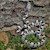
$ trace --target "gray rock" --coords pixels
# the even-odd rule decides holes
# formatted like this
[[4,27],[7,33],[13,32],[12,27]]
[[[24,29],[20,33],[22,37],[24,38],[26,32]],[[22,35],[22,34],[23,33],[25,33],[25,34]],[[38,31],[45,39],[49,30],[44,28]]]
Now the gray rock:
[[50,10],[48,13],[48,11],[50,8],[46,7],[42,8],[38,7],[33,7],[33,8],[29,13],[30,15],[35,16],[43,16],[41,17],[45,16],[44,17],[50,14]]
[[34,4],[40,6],[44,6],[49,4],[49,0],[32,0]]
[[[32,22],[35,22],[36,19],[37,19],[37,17],[40,17],[40,18],[38,18],[38,19],[47,21],[47,20],[50,21],[50,20],[48,20],[48,17],[49,17],[49,19],[50,19],[50,6],[49,3],[50,3],[50,1],[49,0],[5,0],[3,1],[3,0],[0,0],[0,31],[8,31],[8,30],[16,29],[15,27],[16,27],[19,25],[23,28],[24,26],[23,26],[24,25],[22,20],[23,16],[26,14],[26,12],[29,13],[28,18],[26,19],[26,22],[28,20],[29,21],[29,24],[28,25],[31,25],[32,24]],[[29,6],[26,6],[28,2],[25,2],[25,1],[32,1],[32,2],[29,2],[31,6],[30,6],[30,8],[28,8]],[[27,12],[27,9],[29,9],[31,11]],[[20,2],[20,1],[24,1],[24,2]],[[43,19],[42,17],[44,17]],[[11,28],[13,28],[11,29]],[[30,9],[31,9],[31,10]],[[49,22],[50,23],[50,22]]]
[[28,0],[18,0],[21,1],[30,1]]

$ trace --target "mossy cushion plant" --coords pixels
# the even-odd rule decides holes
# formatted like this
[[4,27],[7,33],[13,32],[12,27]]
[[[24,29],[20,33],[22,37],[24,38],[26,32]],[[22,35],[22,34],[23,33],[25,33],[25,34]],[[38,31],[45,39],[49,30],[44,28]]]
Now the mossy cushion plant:
[[40,42],[40,40],[33,34],[29,34],[31,35],[27,35],[25,39],[31,42],[38,43],[36,42]]

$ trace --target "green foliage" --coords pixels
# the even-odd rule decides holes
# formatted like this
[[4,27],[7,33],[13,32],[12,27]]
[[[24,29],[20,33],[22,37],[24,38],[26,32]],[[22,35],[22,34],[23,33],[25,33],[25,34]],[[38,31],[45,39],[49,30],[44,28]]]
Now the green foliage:
[[8,32],[6,32],[7,35],[10,41],[12,39],[12,35]]
[[14,36],[13,36],[11,41],[13,41],[11,42],[18,44],[16,43],[21,43],[21,39],[20,36],[16,35]]
[[35,35],[31,34],[29,35],[27,35],[25,39],[31,42],[35,42],[36,43],[40,41]]
[[2,50],[6,50],[6,46],[5,48],[4,43],[0,42],[0,49]]
[[[9,42],[7,46],[4,46],[4,43],[0,42],[0,50],[6,50],[6,48],[13,48],[14,46],[15,43],[16,45],[14,49],[15,50],[32,50],[34,49],[31,49],[29,45],[27,44],[22,44],[21,41],[21,37],[18,35],[12,36],[8,31],[7,33],[9,40]],[[50,50],[50,38],[46,38],[46,42],[45,45],[41,46],[42,47],[37,47],[35,50]],[[31,35],[26,36],[25,40],[26,39],[29,41],[35,42],[36,43],[40,41],[36,36],[32,34],[33,35]],[[47,30],[50,30],[50,29],[47,28]]]
[[48,50],[50,50],[50,38],[46,38],[46,44],[45,45]]
[[8,31],[7,33],[9,40],[9,42],[7,47],[12,48],[13,48],[14,43],[15,44],[18,44],[19,43],[20,45],[21,41],[21,37],[18,35],[12,36]]
[[44,32],[48,34],[50,34],[50,27],[48,27],[44,29]]
[[9,42],[9,43],[7,47],[8,48],[13,48],[13,44],[14,46],[13,42]]
[[16,49],[14,50],[25,50],[23,48],[23,44],[19,44],[18,42]]

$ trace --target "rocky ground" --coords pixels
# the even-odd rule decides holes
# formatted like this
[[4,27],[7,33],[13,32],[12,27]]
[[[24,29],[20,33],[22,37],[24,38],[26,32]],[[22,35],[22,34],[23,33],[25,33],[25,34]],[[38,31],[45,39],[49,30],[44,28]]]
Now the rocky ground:
[[[31,5],[29,7],[30,7],[29,16],[28,18],[30,22],[30,20],[36,20],[36,19],[43,20],[45,21],[45,23],[48,23],[48,25],[50,25],[50,22],[49,21],[50,21],[50,0],[12,0],[10,1],[10,0],[7,1],[5,0],[4,1],[2,0],[2,1],[0,1],[0,31],[8,31],[9,30],[17,29],[17,26],[20,25],[22,28],[24,23],[23,23],[22,19],[26,13],[28,12],[28,8],[27,8],[28,2],[27,1],[29,1]],[[30,18],[31,16],[32,18]],[[30,19],[29,18],[30,18]]]

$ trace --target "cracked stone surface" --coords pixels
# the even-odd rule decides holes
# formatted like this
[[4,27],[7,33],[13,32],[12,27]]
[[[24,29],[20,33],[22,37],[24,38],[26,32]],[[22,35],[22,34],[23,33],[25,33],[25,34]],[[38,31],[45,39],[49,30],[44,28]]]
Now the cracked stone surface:
[[[18,24],[19,25],[23,28],[23,24],[24,24],[22,20],[22,19],[26,13],[28,11],[26,7],[27,7],[27,5],[28,1],[29,1],[31,5],[31,10],[30,8],[29,15],[30,17],[29,17],[25,20],[33,21],[33,19],[36,20],[37,19],[41,20],[41,19],[47,22],[47,20],[49,24],[50,18],[50,0],[0,0],[0,31],[6,31],[10,30],[17,29]],[[29,18],[31,17],[34,17],[30,19]],[[31,22],[30,21],[30,23],[31,23]]]

